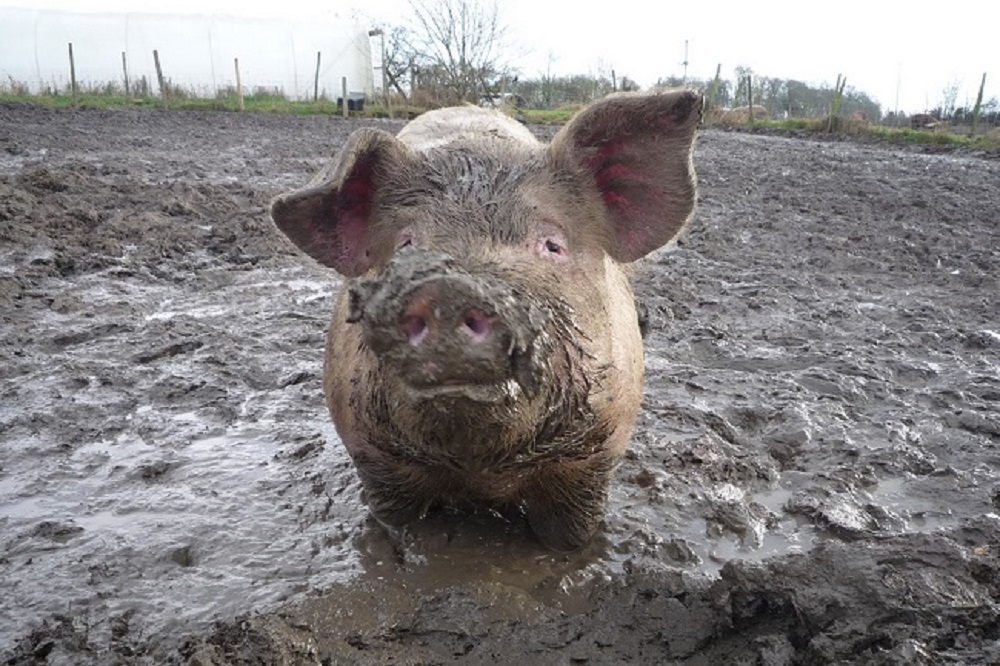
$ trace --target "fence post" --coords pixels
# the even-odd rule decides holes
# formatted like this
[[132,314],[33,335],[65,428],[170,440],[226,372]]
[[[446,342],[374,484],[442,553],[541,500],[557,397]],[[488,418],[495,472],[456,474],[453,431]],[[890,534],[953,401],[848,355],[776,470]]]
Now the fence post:
[[240,70],[239,65],[239,58],[234,59],[235,66],[238,101],[238,110],[242,113],[245,109],[244,96],[242,87]]
[[[718,94],[720,85],[721,63],[717,64],[717,70],[712,84],[707,106],[710,112],[714,113],[718,105]],[[708,116],[711,120],[711,115]]]
[[[317,53],[316,68],[314,78],[314,103],[318,101],[318,86],[320,71],[321,57],[321,53],[319,50]],[[345,97],[345,104],[346,102],[346,95]]]
[[130,85],[127,66],[126,52],[121,52],[122,58],[122,62],[124,79],[125,91],[126,97],[130,97]]
[[986,72],[984,72],[982,77],[981,84],[979,88],[977,98],[974,106],[971,131],[973,136],[976,134],[978,127],[979,120],[981,112],[982,101],[986,78]]
[[349,102],[347,94],[347,76],[342,77],[342,114],[344,119],[348,118],[349,112],[348,108]]
[[160,62],[157,50],[154,49],[153,53],[158,82],[162,96],[163,104],[165,108],[168,106],[168,95],[163,76]]
[[74,106],[77,102],[78,90],[75,72],[75,65],[72,42],[68,44],[69,61],[70,63],[71,87],[71,91],[74,103]]
[[752,125],[754,121],[753,104],[752,80],[752,76],[748,73],[747,78],[748,110],[748,119],[750,124]]
[[846,84],[846,76],[838,75],[837,80],[831,100],[827,131],[831,133],[836,129],[840,129],[841,125],[837,119],[841,105],[844,88]]

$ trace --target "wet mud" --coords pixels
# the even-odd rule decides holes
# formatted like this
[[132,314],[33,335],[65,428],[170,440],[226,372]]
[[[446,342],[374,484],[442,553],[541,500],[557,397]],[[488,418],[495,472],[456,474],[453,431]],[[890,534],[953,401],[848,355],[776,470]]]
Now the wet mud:
[[151,110],[58,110],[0,103],[0,664],[449,664],[1000,664],[1000,161],[966,153],[929,154],[888,146],[703,130],[695,148],[702,195],[692,228],[678,247],[649,260],[636,274],[636,290],[647,314],[645,400],[630,451],[614,476],[605,523],[590,546],[569,555],[545,551],[516,516],[444,514],[392,535],[367,516],[356,475],[326,416],[320,383],[324,335],[338,277],[297,253],[267,219],[269,198],[304,183],[364,121]]

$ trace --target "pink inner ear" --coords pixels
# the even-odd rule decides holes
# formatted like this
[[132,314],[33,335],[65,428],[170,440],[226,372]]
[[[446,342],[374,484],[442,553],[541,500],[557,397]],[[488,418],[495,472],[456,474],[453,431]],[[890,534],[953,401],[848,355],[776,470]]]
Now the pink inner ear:
[[630,177],[634,171],[628,167],[620,164],[616,165],[612,164],[598,171],[597,176],[597,182],[606,206],[617,208],[626,208],[631,206],[631,202],[621,193],[611,187],[611,183],[616,180]]
[[649,231],[644,226],[642,221],[650,206],[667,205],[654,182],[651,170],[643,169],[640,163],[640,151],[624,139],[603,143],[588,162],[605,205],[608,209],[614,232],[620,246],[632,251],[646,244]]
[[368,161],[359,161],[348,178],[343,183],[334,204],[336,214],[346,216],[355,217],[366,221],[371,210],[373,191],[373,167]]
[[641,172],[628,163],[633,161],[624,141],[618,140],[601,144],[597,151],[590,160],[589,165],[606,206],[615,209],[627,216],[631,214],[630,210],[634,205],[627,193],[629,189],[643,180]]
[[373,168],[369,162],[359,162],[348,179],[343,183],[334,202],[331,218],[338,221],[334,230],[336,251],[340,262],[347,268],[348,274],[362,274],[370,268],[370,255],[368,247],[368,226],[374,192],[373,183]]

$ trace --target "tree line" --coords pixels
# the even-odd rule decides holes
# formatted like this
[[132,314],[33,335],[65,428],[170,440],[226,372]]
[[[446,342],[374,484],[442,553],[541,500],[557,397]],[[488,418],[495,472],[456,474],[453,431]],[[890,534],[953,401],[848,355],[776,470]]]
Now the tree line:
[[[814,84],[797,80],[755,75],[748,67],[735,67],[733,80],[719,79],[707,80],[673,77],[663,77],[657,83],[658,87],[692,86],[710,92],[717,107],[728,108],[746,106],[751,104],[764,107],[769,118],[821,118],[831,113],[831,101],[836,92],[835,87],[826,83]],[[839,111],[841,115],[861,114],[869,120],[876,121],[881,117],[880,104],[864,92],[846,85],[842,91]]]
[[[460,103],[489,104],[506,103],[528,109],[548,109],[585,104],[614,91],[639,89],[635,82],[610,70],[588,75],[523,77],[504,60],[511,50],[508,40],[508,30],[502,20],[496,0],[409,0],[412,17],[408,24],[380,30],[384,40],[382,67],[389,93],[405,102],[426,108]],[[652,88],[692,87],[709,93],[709,103],[721,108],[750,106],[764,107],[769,118],[824,118],[834,109],[842,116],[856,116],[872,121],[902,124],[907,118],[890,113],[883,117],[879,103],[864,92],[840,83],[835,86],[757,75],[748,66],[735,67],[732,80],[717,76],[710,80],[665,75]],[[945,89],[941,105],[929,114],[940,120],[959,123],[969,121],[973,110],[955,106],[957,84],[951,94]],[[995,97],[982,103],[980,119],[987,124],[996,124],[1000,105]]]

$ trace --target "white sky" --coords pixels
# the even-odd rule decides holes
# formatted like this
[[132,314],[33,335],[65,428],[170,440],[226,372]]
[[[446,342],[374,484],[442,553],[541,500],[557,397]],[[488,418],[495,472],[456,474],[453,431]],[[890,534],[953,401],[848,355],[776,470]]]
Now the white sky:
[[[961,2],[822,0],[711,0],[704,2],[657,0],[605,0],[589,4],[584,0],[499,0],[503,21],[511,27],[512,63],[525,78],[536,78],[549,68],[553,75],[615,72],[648,87],[660,76],[683,74],[684,42],[688,40],[688,75],[704,79],[713,78],[717,64],[722,64],[722,77],[732,80],[736,65],[750,66],[758,75],[832,84],[839,73],[846,76],[848,85],[870,94],[889,112],[895,107],[898,84],[900,110],[918,112],[940,104],[946,85],[959,83],[958,106],[973,104],[982,74],[987,73],[986,99],[1000,96],[1000,0],[968,0]],[[0,0],[6,6],[76,10],[223,14],[258,17],[322,15],[326,13],[353,14],[375,25],[405,24],[410,8],[405,0],[185,0]]]

